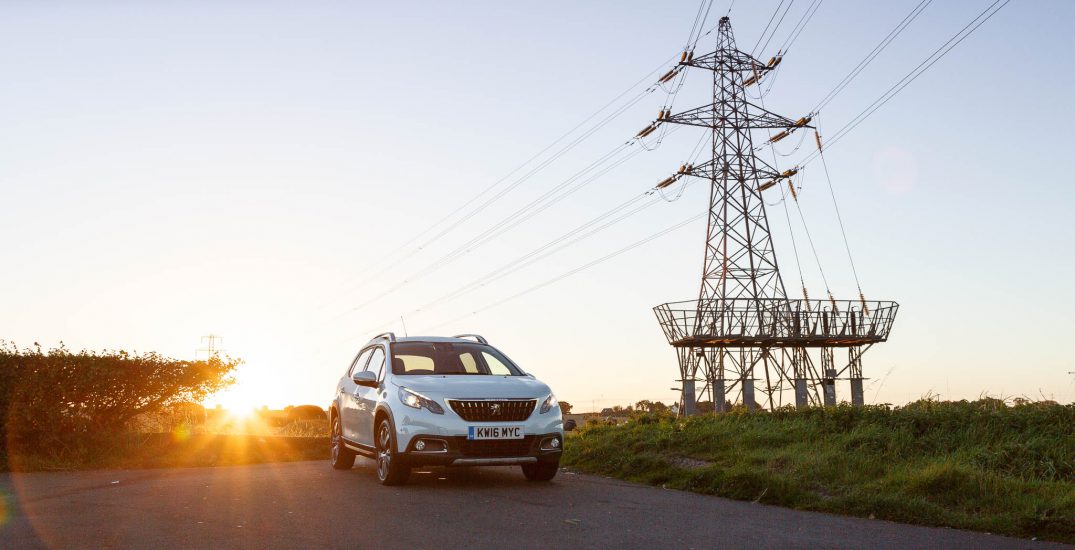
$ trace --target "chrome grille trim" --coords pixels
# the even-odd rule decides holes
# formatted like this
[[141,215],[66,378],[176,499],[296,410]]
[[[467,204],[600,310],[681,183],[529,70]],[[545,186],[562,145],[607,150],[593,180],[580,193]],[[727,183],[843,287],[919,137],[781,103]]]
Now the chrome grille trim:
[[479,422],[518,422],[527,420],[531,415],[536,407],[537,399],[447,399],[448,404],[453,411],[466,421]]

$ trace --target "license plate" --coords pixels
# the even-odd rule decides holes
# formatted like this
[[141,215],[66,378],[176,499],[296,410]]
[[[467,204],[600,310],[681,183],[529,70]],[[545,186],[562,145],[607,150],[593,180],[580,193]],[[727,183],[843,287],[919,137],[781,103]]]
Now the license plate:
[[468,426],[468,440],[508,439],[524,439],[522,426]]

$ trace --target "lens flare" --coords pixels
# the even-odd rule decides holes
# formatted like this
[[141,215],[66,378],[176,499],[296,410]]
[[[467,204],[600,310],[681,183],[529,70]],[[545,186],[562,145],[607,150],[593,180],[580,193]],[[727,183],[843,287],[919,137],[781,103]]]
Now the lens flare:
[[172,431],[172,440],[175,442],[184,442],[190,439],[192,432],[191,426],[187,423],[183,422]]

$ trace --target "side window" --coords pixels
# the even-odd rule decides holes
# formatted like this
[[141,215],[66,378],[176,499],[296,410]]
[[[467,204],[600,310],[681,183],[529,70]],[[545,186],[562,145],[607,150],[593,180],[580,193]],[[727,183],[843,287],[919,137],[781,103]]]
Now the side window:
[[377,379],[381,380],[383,376],[385,359],[385,354],[382,347],[378,346],[372,350],[372,354],[366,370],[377,373]]
[[364,370],[366,364],[373,350],[371,349],[367,349],[362,352],[355,360],[349,369],[347,375],[349,379],[356,372]]
[[473,353],[466,353],[460,354],[459,358],[465,372],[469,374],[479,374],[479,369]]
[[489,374],[494,375],[512,375],[512,371],[498,359],[494,356],[486,352],[482,352],[482,356],[489,368]]

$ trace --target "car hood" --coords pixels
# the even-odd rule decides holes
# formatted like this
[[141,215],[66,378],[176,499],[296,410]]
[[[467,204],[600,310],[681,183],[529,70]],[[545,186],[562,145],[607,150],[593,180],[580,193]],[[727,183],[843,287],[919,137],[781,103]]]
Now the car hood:
[[541,399],[551,393],[549,387],[544,383],[528,376],[457,375],[413,375],[411,376],[399,376],[394,380],[397,385],[416,391],[430,398],[530,398]]

